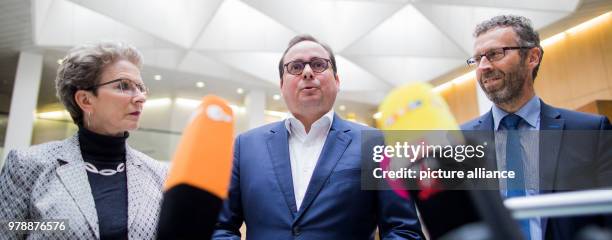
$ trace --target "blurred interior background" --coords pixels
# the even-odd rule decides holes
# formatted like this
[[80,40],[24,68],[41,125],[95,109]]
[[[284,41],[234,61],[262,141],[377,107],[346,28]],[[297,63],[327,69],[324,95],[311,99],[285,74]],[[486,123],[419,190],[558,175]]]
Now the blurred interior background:
[[378,105],[393,88],[413,82],[430,82],[446,100],[458,121],[464,122],[489,110],[491,104],[480,90],[464,60],[472,55],[473,30],[477,23],[499,14],[517,14],[530,18],[540,33],[545,54],[536,82],[536,92],[546,102],[556,106],[612,116],[612,0],[517,0],[513,1],[491,0],[286,0],[185,0],[175,1],[153,0],[1,0],[0,5],[0,151],[5,155],[8,148],[62,139],[73,134],[77,129],[55,96],[54,80],[58,65],[68,49],[82,43],[103,40],[119,40],[133,44],[143,52],[145,63],[142,73],[145,83],[151,90],[142,118],[140,129],[133,132],[129,140],[130,145],[158,160],[169,161],[190,115],[204,95],[213,94],[223,97],[231,103],[237,118],[236,134],[267,123],[283,119],[287,113],[279,89],[278,62],[289,40],[297,34],[308,33],[329,44],[336,53],[341,89],[334,109],[341,117],[375,127]]

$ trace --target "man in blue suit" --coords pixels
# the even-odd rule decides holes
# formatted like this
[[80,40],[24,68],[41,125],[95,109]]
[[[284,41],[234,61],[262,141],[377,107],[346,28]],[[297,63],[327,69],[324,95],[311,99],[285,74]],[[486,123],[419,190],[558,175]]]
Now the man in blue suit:
[[[481,88],[494,105],[489,112],[463,125],[463,130],[481,130],[492,131],[491,137],[496,142],[491,165],[501,170],[514,170],[518,177],[499,184],[503,197],[526,196],[554,192],[562,190],[574,190],[586,187],[603,187],[612,185],[612,162],[609,150],[597,151],[597,147],[610,148],[610,142],[602,143],[600,138],[602,131],[611,129],[609,120],[605,116],[592,115],[553,107],[546,104],[535,94],[534,83],[543,54],[538,34],[533,29],[528,19],[518,16],[505,15],[495,17],[478,25],[475,31],[474,56],[468,59],[468,64],[475,68],[477,80]],[[521,221],[521,230],[528,239],[574,239],[577,231],[584,226],[594,223],[600,223],[601,216],[574,218],[535,218]],[[512,132],[533,130],[540,134],[535,138],[523,137],[511,138]],[[580,135],[580,140],[567,134]],[[518,190],[510,186],[518,182]],[[582,136],[577,130],[585,132]]]
[[382,239],[423,239],[413,202],[401,198],[389,191],[361,191],[360,178],[361,131],[373,129],[341,119],[332,109],[339,87],[336,62],[331,48],[308,35],[300,35],[291,40],[281,59],[279,66],[281,91],[291,115],[285,120],[260,127],[239,135],[235,141],[234,163],[228,199],[225,203],[213,239],[240,239],[239,229],[245,221],[247,239],[373,239],[377,225]]

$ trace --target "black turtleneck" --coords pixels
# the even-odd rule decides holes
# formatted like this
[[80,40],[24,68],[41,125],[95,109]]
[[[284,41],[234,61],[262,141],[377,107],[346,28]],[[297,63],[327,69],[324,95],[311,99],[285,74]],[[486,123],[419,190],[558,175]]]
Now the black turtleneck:
[[[111,176],[105,176],[87,171],[88,178],[92,192],[98,217],[100,239],[128,239],[128,233],[127,229],[128,219],[128,204],[127,181],[126,169]],[[109,169],[116,170],[119,164],[126,162],[126,146],[125,141],[129,135],[127,132],[122,136],[118,137],[102,135],[90,131],[84,127],[80,126],[78,133],[80,147],[84,161],[93,164],[98,170]]]

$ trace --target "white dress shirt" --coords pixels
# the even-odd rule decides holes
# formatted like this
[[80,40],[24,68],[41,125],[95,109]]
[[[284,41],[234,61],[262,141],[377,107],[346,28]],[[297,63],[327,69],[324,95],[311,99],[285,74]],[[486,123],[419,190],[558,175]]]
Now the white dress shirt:
[[288,146],[289,144],[290,161],[294,192],[297,209],[299,210],[307,189],[315,167],[320,155],[333,121],[334,113],[333,109],[327,113],[311,125],[310,131],[306,133],[304,125],[291,114],[285,121],[285,125],[289,133]]
[[[525,161],[523,166],[525,177],[524,176],[525,184],[526,196],[539,195],[539,178],[540,174],[539,157],[539,138],[541,107],[539,96],[534,96],[522,107],[515,113],[523,119],[518,126],[521,148],[522,159]],[[497,164],[499,170],[507,170],[506,155],[507,132],[501,121],[508,113],[494,105],[492,108],[492,113],[494,122],[495,136]],[[529,219],[531,240],[543,240],[546,227],[546,218],[535,217]],[[505,198],[507,195],[507,179],[500,178],[500,191]]]

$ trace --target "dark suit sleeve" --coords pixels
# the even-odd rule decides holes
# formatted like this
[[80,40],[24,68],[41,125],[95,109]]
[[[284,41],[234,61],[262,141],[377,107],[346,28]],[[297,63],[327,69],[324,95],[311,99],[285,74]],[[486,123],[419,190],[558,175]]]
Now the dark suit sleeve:
[[[420,222],[418,218],[414,202],[409,199],[404,199],[391,190],[379,190],[373,192],[376,196],[376,214],[379,233],[381,239],[425,239],[422,232]],[[368,149],[361,153],[368,156],[372,156],[372,147],[376,145],[384,145],[384,137],[382,133],[378,132],[377,134],[372,134],[371,139],[362,139],[366,142],[363,146]],[[376,166],[370,166],[366,169],[372,169]],[[379,182],[376,184],[386,184],[386,182]],[[367,160],[368,165],[373,163]],[[389,189],[382,187],[378,189]]]
[[32,176],[32,172],[27,170],[22,164],[24,161],[18,157],[17,151],[11,150],[8,155],[5,163],[0,173],[0,222],[3,226],[0,226],[0,239],[24,239],[27,235],[18,234],[18,231],[8,231],[7,221],[24,221],[29,218],[28,212],[29,192],[32,188],[34,180],[33,178],[28,178],[28,176]]
[[[612,146],[612,126],[608,118],[602,115],[600,122],[600,126],[601,134],[599,140],[599,148],[597,168],[597,178],[599,187],[608,188],[612,187],[612,148],[609,146]],[[606,214],[601,217],[601,226],[612,230],[612,214]]]
[[379,233],[381,239],[425,239],[422,232],[421,227],[413,201],[408,199],[404,199],[390,190],[382,190],[377,191],[378,197],[377,209]]
[[607,117],[601,116],[600,126],[601,134],[599,140],[599,148],[597,169],[598,173],[598,183],[600,187],[612,187],[612,127]]
[[234,146],[234,156],[228,198],[224,201],[215,231],[213,235],[212,239],[233,239],[240,240],[241,235],[239,230],[244,220],[241,198],[240,185],[240,136],[238,136],[235,141]]

